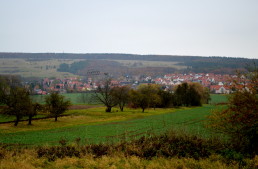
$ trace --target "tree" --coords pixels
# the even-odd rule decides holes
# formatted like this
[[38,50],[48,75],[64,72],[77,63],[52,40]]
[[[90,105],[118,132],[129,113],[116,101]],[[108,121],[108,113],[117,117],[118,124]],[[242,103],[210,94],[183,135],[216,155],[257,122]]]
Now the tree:
[[149,102],[149,98],[146,94],[142,93],[139,91],[135,90],[131,90],[130,93],[130,98],[132,103],[134,107],[140,107],[142,110],[143,113],[144,111],[148,106],[150,104],[148,104]]
[[188,85],[187,83],[183,83],[183,84],[177,86],[175,90],[176,101],[176,105],[179,106],[183,106],[181,105],[187,106],[189,105],[189,101],[187,100],[189,100],[187,95]]
[[[258,76],[256,76],[257,79],[250,80],[251,84],[251,88],[248,90],[246,90],[243,85],[243,89],[239,90],[232,94],[229,99],[228,106],[223,109],[219,109],[212,111],[212,114],[208,118],[208,127],[216,131],[216,132],[220,132],[225,134],[229,136],[231,141],[234,145],[237,150],[244,153],[248,153],[254,155],[258,153],[258,100],[256,86],[254,82],[257,82]],[[253,75],[255,72],[248,72]],[[253,77],[255,76],[250,76]]]
[[229,100],[228,107],[223,110],[216,110],[212,111],[212,114],[208,117],[209,121],[208,126],[209,127],[218,132],[224,133],[230,136],[231,142],[235,144],[239,151],[251,153],[258,153],[258,141],[257,143],[258,137],[258,99],[256,93],[252,93],[247,91],[238,91],[231,95]]
[[55,117],[55,121],[57,121],[57,118],[66,111],[67,111],[69,107],[71,104],[72,103],[68,100],[65,100],[65,97],[57,93],[54,93],[54,92],[49,95],[45,97],[46,107],[46,108],[50,113],[51,114]]
[[131,97],[131,101],[135,107],[141,107],[142,109],[142,111],[143,113],[145,109],[149,107],[153,107],[155,110],[155,107],[161,103],[161,99],[159,95],[158,96],[159,89],[160,91],[160,86],[155,84],[143,84],[139,86],[138,86],[137,90],[132,90],[130,95]]
[[105,80],[103,85],[99,85],[96,91],[94,96],[99,102],[103,103],[106,107],[106,112],[111,112],[112,107],[116,106],[117,104],[117,100],[114,96],[113,94],[113,90],[111,86],[111,80],[110,78]]
[[32,106],[27,110],[30,110],[26,112],[26,117],[27,115],[29,119],[28,120],[28,125],[31,125],[32,123],[32,118],[38,114],[38,112],[42,110],[43,109],[42,105],[41,105],[38,103],[32,103],[31,101],[30,105],[27,106]]
[[201,104],[208,104],[211,99],[210,96],[209,92],[210,93],[208,88],[204,87],[199,83],[189,83],[190,88],[193,87],[196,92],[197,92],[200,97],[201,101],[200,99]]
[[12,87],[8,93],[4,96],[4,104],[7,106],[4,106],[3,110],[3,114],[17,117],[14,125],[17,126],[20,120],[23,116],[26,116],[27,112],[30,112],[32,107],[32,105],[31,107],[32,102],[30,98],[29,93],[25,88],[17,87]]
[[165,106],[165,108],[170,107],[174,105],[174,103],[173,103],[175,99],[174,100],[174,96],[172,92],[173,91],[168,91],[160,90],[158,93],[159,97],[160,95],[161,101],[161,102],[159,106],[164,108]]
[[127,104],[129,101],[129,95],[130,87],[128,86],[120,86],[122,87],[116,86],[118,87],[114,87],[112,90],[112,94],[116,101],[116,103],[118,103],[120,109],[123,113],[123,111],[125,104]]
[[6,96],[10,89],[10,88],[7,83],[5,79],[4,78],[0,76],[0,104],[5,104],[6,100]]
[[175,90],[176,104],[178,106],[182,106],[180,105],[187,106],[200,106],[204,103],[208,103],[210,99],[209,91],[198,83],[184,83],[182,84],[177,86]]
[[20,77],[11,75],[1,75],[0,78],[0,104],[5,104],[6,100],[6,96],[10,93],[10,88],[15,87],[21,87],[21,84]]

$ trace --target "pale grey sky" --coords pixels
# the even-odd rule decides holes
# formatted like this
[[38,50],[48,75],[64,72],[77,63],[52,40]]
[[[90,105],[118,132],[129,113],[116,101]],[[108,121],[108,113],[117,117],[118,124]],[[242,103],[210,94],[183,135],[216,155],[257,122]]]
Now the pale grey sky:
[[211,56],[220,56],[239,57],[258,58],[258,0],[0,0],[0,52],[61,52],[84,53],[122,53],[145,54],[188,55]]

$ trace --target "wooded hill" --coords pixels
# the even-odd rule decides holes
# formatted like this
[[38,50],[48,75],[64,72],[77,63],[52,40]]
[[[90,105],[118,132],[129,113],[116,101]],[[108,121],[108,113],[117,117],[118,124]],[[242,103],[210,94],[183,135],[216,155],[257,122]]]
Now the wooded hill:
[[[250,65],[254,63],[258,64],[258,59],[235,58],[211,56],[207,57],[197,56],[191,56],[169,55],[146,55],[126,54],[98,53],[85,54],[65,53],[0,53],[0,58],[21,58],[34,61],[38,61],[52,59],[75,59],[98,60],[111,60],[115,61],[119,60],[123,61],[127,60],[128,61],[137,61],[166,62],[175,62],[179,66],[183,66],[186,68],[180,72],[209,73],[207,72],[216,73],[234,73],[236,69],[244,69]],[[160,67],[158,66],[150,66],[153,67]]]

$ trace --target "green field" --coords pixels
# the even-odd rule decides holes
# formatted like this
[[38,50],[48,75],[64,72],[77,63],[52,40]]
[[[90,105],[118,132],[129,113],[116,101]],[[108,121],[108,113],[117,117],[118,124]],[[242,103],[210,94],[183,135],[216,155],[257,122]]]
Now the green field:
[[[56,145],[60,139],[65,139],[72,143],[76,138],[80,138],[84,142],[97,143],[102,142],[117,141],[123,139],[130,140],[145,135],[162,133],[170,129],[172,129],[198,135],[202,137],[210,137],[213,133],[207,130],[204,125],[206,117],[212,109],[217,107],[213,104],[212,104],[201,107],[185,108],[154,109],[147,109],[145,113],[141,113],[141,109],[125,109],[125,112],[119,112],[117,108],[114,108],[112,113],[105,113],[105,107],[99,107],[81,110],[70,110],[66,113],[70,116],[60,117],[56,123],[53,119],[47,119],[34,121],[32,126],[27,126],[27,121],[19,123],[18,127],[14,127],[12,123],[4,124],[0,124],[0,143],[24,145]],[[217,99],[213,102],[218,102],[220,97],[223,102],[227,98],[223,95],[212,95],[212,98]],[[71,94],[75,98],[75,94]]]
[[[94,94],[92,93],[64,93],[66,94],[62,94],[66,99],[70,100],[72,104],[78,105],[85,104],[96,104],[96,100],[95,102],[92,96]],[[33,95],[32,98],[35,102],[42,103],[43,105],[45,97],[44,95]]]
[[[153,111],[155,110],[149,110],[150,115],[147,113],[140,113],[140,110],[134,111],[128,110],[128,112],[120,113],[122,112],[114,113],[104,113],[104,108],[100,109],[100,108],[91,109],[70,117],[65,117],[59,118],[59,122],[53,122],[53,119],[42,120],[43,122],[39,123],[34,120],[34,126],[24,126],[27,124],[21,124],[16,128],[11,126],[14,124],[7,124],[1,125],[0,143],[17,144],[27,145],[58,144],[58,141],[63,138],[68,140],[71,142],[80,137],[82,140],[94,143],[110,141],[116,141],[120,139],[130,139],[150,133],[161,133],[171,128],[178,130],[182,130],[200,135],[205,137],[210,136],[211,133],[204,128],[204,123],[205,118],[210,112],[210,110],[215,106],[208,105],[203,107],[173,110],[175,109],[168,109],[165,113],[161,112],[164,109]],[[43,127],[43,129],[35,130],[38,126]],[[52,129],[46,129],[41,125],[46,125],[45,127],[49,127]],[[85,124],[81,120],[85,118]],[[95,117],[94,116],[94,110],[96,113]],[[95,121],[91,119],[96,118]],[[61,125],[65,122],[67,124]],[[69,126],[69,120],[71,125]],[[33,128],[30,130],[27,128]]]

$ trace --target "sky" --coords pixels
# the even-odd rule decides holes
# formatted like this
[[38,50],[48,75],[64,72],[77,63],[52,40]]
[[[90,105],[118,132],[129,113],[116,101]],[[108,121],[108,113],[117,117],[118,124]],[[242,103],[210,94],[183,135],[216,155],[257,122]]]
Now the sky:
[[258,58],[258,0],[0,0],[0,52],[30,52],[34,53],[38,52],[73,53],[119,53],[142,54],[181,55],[204,56],[220,56],[235,57]]

